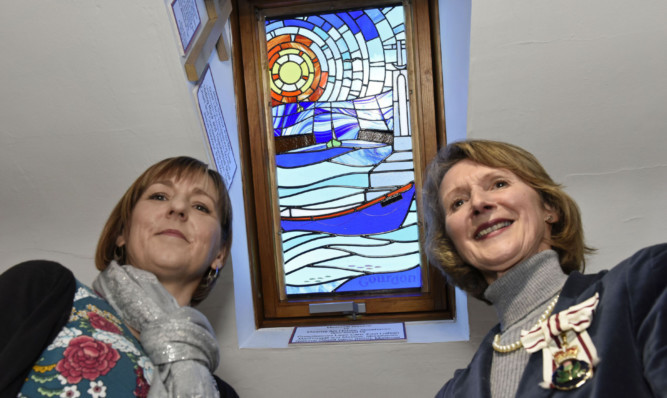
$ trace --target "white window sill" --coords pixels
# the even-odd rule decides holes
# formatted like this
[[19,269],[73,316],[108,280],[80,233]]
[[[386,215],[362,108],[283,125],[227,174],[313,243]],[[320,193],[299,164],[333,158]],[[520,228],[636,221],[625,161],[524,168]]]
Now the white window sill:
[[[467,308],[467,299],[466,294],[457,288],[455,296],[457,320],[406,322],[406,329],[407,343],[428,343],[462,341],[469,341],[469,326]],[[278,348],[289,348],[288,343],[293,331],[293,327],[266,328],[249,331],[243,334],[241,325],[239,323],[239,347],[253,349]]]

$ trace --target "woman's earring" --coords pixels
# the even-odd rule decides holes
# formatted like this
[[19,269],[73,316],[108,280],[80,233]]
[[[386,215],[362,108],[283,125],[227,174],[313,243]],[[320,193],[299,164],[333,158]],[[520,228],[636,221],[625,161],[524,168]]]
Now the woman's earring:
[[551,222],[553,218],[554,217],[551,214],[547,215],[547,216],[545,220],[547,223],[551,223]]
[[219,268],[220,267],[210,268],[204,282],[203,286],[205,287],[209,287],[210,286],[214,283],[218,276],[219,272]]

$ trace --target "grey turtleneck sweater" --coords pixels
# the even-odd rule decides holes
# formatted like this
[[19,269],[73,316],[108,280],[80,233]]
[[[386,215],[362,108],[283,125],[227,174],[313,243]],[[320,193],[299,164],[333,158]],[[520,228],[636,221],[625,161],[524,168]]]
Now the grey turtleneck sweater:
[[[528,330],[534,325],[545,310],[550,302],[561,290],[567,278],[561,269],[557,253],[551,249],[539,253],[516,265],[489,286],[484,293],[485,298],[492,303],[499,317],[501,332],[500,345],[510,344],[520,339],[521,330]],[[529,354],[523,348],[510,353],[499,353],[494,351],[492,363],[490,385],[492,398],[515,397],[521,377],[529,359]]]

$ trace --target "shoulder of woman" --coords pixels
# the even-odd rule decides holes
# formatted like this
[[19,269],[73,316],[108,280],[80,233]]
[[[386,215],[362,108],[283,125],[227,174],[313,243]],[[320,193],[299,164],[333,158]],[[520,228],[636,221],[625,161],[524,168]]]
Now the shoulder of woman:
[[0,377],[0,395],[8,394],[16,396],[27,374],[39,355],[58,333],[69,317],[76,288],[76,280],[70,270],[55,262],[43,260],[33,260],[16,265],[0,275],[0,304],[6,307],[11,305],[11,311],[0,311],[0,369],[4,369]]
[[561,294],[561,299],[555,311],[559,311],[576,304],[598,292],[602,302],[617,302],[624,301],[634,306],[650,307],[667,287],[667,244],[661,244],[647,247],[640,250],[608,270],[604,270],[594,274],[581,274],[577,272],[570,274]]
[[67,268],[56,262],[45,260],[31,260],[16,265],[9,269],[0,276],[0,291],[3,297],[12,297],[13,301],[26,300],[34,297],[39,300],[43,299],[45,295],[52,295],[58,297],[64,294],[69,293],[73,294],[76,284],[76,280],[72,272]]
[[462,397],[475,397],[488,396],[488,391],[490,391],[489,377],[491,370],[493,351],[491,347],[493,336],[500,331],[499,323],[491,329],[484,338],[468,366],[463,369],[457,369],[454,373],[453,377],[438,391],[435,398]]
[[659,244],[646,247],[638,251],[618,264],[609,271],[610,277],[622,278],[632,283],[645,283],[649,285],[655,285],[664,288],[667,284],[667,244]]
[[239,396],[231,385],[226,382],[216,375],[213,375],[217,385],[219,393],[221,398],[239,398]]
[[665,291],[667,287],[667,243],[643,248],[613,267],[608,271],[602,271],[597,274],[585,275],[578,275],[568,280],[561,296],[567,291],[566,296],[572,297],[574,301],[571,305],[591,296],[596,292],[600,294],[600,303],[602,307],[618,309],[620,305],[633,309],[628,313],[632,314],[633,322],[639,323],[655,308],[661,306],[660,302],[665,300]]
[[15,265],[0,275],[0,282],[5,283],[14,282],[18,282],[26,280],[31,281],[31,283],[38,283],[64,279],[73,279],[74,275],[71,271],[59,263],[47,260],[30,260]]

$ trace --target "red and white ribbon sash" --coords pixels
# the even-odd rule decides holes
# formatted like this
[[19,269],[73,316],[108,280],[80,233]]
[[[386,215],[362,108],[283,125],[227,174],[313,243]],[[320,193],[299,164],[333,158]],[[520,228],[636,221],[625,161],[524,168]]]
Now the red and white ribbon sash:
[[[545,388],[551,388],[552,374],[558,368],[553,356],[567,348],[577,347],[577,359],[587,362],[592,366],[596,365],[599,361],[595,347],[586,330],[591,323],[594,312],[599,302],[599,296],[597,292],[594,296],[580,303],[558,313],[550,316],[546,322],[541,322],[528,331],[522,330],[521,335],[521,343],[529,354],[542,349],[543,355],[543,383],[539,384]],[[566,341],[566,347],[563,346],[563,341]]]

